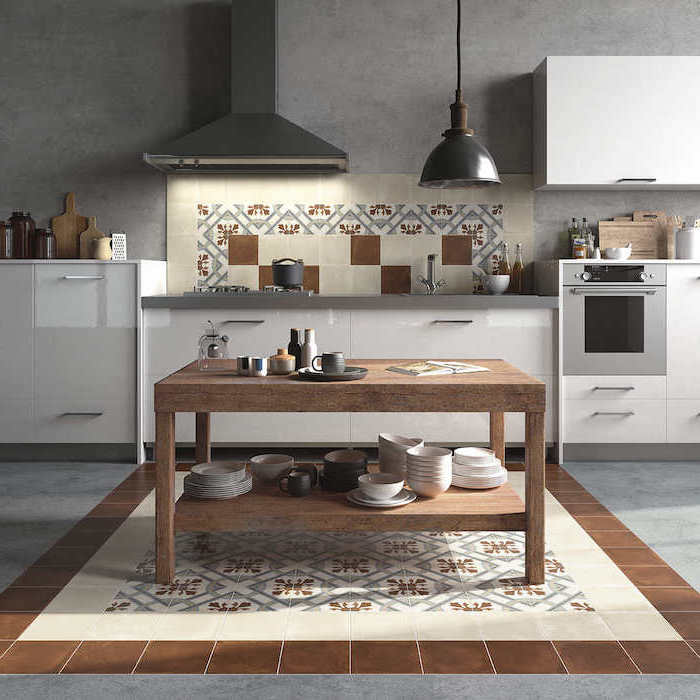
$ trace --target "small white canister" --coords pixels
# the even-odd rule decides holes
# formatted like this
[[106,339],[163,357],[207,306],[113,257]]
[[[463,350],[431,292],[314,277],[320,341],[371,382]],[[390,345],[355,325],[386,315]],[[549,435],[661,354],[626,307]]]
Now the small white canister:
[[676,236],[675,255],[676,259],[700,260],[700,220],[696,220],[694,226],[686,225],[677,232]]

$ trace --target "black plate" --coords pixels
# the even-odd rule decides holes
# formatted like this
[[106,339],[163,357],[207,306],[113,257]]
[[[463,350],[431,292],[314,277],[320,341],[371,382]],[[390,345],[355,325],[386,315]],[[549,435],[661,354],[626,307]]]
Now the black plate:
[[359,367],[352,367],[348,366],[342,374],[327,374],[311,371],[306,368],[299,370],[298,374],[298,378],[307,381],[327,382],[336,381],[349,381],[363,379],[369,371],[365,368]]

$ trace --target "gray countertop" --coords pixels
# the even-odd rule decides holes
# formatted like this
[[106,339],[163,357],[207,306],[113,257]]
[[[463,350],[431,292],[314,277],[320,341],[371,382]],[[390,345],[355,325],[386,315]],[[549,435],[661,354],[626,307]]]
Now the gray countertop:
[[148,296],[142,297],[142,308],[150,308],[192,310],[203,309],[341,309],[354,310],[369,309],[415,310],[426,309],[528,309],[559,308],[559,299],[555,296],[520,295],[451,295],[447,294],[433,295],[319,295],[308,296],[284,295],[230,295],[168,295]]

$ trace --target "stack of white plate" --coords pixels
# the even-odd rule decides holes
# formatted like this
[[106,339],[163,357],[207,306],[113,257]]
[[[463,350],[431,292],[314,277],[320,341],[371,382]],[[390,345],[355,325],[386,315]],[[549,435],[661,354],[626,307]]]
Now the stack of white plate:
[[436,447],[419,446],[407,449],[406,454],[407,480],[410,487],[420,496],[434,498],[448,489],[452,481],[452,450]]
[[478,489],[484,489],[493,488],[501,485],[507,481],[507,472],[503,467],[500,460],[496,457],[493,451],[485,448],[467,447],[456,449],[454,453],[452,471],[452,484],[461,488]]
[[250,491],[252,487],[252,476],[247,472],[245,463],[234,462],[214,461],[193,466],[190,473],[184,478],[184,493],[190,497],[202,499],[226,499],[238,496]]
[[413,438],[386,433],[380,433],[378,437],[380,471],[406,477],[406,451],[411,448],[424,445],[422,438]]

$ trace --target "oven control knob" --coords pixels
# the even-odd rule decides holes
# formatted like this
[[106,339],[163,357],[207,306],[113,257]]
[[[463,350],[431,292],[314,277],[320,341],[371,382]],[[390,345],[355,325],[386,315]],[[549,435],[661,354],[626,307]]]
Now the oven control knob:
[[590,281],[591,277],[591,273],[589,271],[585,271],[581,273],[580,272],[580,276],[583,281]]
[[649,279],[654,279],[655,277],[655,273],[650,273],[649,275]]
[[647,280],[648,276],[646,272],[643,271],[639,273],[639,280],[643,282]]

